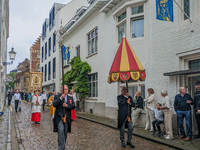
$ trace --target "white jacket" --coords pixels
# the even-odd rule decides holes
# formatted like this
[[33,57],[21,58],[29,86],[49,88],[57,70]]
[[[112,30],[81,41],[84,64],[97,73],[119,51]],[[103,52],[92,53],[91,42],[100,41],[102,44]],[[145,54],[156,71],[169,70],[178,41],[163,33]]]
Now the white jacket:
[[37,99],[37,95],[35,95],[32,100],[32,105],[33,103],[32,109],[32,113],[41,112],[41,106],[43,103],[42,97],[39,95],[38,96],[38,100],[39,104],[37,107],[36,103]]
[[[144,102],[146,102],[146,106],[149,107],[154,108],[155,110],[156,106],[155,95],[154,94],[150,94],[145,100],[144,98]],[[148,98],[148,102],[147,100]]]

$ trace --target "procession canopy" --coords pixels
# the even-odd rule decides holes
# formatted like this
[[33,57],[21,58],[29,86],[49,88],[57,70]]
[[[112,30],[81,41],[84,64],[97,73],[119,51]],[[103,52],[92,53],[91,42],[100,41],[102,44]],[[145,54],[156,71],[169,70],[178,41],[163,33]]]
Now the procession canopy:
[[146,75],[145,74],[145,70],[142,65],[132,48],[127,40],[125,36],[123,36],[119,47],[116,54],[112,65],[110,70],[108,78],[108,82],[110,83],[118,81],[127,81],[130,79],[136,81],[140,79],[141,80],[145,80]]

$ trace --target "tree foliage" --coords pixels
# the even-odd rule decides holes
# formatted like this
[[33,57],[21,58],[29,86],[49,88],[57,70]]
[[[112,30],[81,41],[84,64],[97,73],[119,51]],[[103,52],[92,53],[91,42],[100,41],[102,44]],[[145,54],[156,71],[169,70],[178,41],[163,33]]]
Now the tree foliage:
[[86,62],[82,62],[80,58],[81,57],[74,57],[69,64],[71,65],[71,70],[67,71],[64,76],[64,82],[67,86],[68,84],[69,89],[71,89],[73,85],[71,82],[76,81],[78,81],[77,86],[76,84],[75,90],[80,96],[81,100],[83,100],[83,102],[88,95],[89,93],[88,72],[89,73],[91,72],[91,68],[89,64]]

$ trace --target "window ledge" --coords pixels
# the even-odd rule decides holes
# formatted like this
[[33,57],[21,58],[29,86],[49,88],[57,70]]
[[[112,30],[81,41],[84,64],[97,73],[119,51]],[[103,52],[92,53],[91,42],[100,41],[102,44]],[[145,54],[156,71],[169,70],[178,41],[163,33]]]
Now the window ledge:
[[94,53],[86,57],[86,59],[95,55],[99,53],[97,52]]
[[90,100],[97,101],[98,99],[98,97],[88,97],[86,100],[92,101]]

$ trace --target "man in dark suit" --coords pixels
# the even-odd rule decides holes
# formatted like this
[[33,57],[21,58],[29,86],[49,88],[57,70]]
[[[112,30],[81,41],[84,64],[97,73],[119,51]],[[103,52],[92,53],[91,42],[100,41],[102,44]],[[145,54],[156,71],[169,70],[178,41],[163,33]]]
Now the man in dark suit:
[[133,125],[131,117],[131,107],[135,107],[135,105],[133,101],[131,96],[129,96],[129,93],[128,93],[126,88],[124,87],[123,87],[121,92],[122,94],[117,97],[119,109],[118,112],[118,129],[120,129],[120,134],[121,146],[124,148],[126,148],[124,137],[124,133],[125,125],[128,126],[128,134],[127,145],[129,145],[133,148],[135,147],[131,142],[133,129]]
[[[63,94],[57,95],[56,95],[54,99],[53,106],[57,108],[56,109],[54,119],[54,132],[58,132],[58,142],[59,150],[65,150],[65,145],[67,137],[67,132],[71,132],[71,110],[76,108],[75,107],[74,101],[72,97],[68,95],[68,88],[65,84],[64,87],[64,93],[62,87],[61,92]],[[64,115],[63,109],[65,109],[65,113],[67,117],[66,118],[66,123],[65,121],[64,123],[62,118]],[[64,104],[63,102],[64,100]]]
[[13,93],[9,92],[8,97],[8,105],[10,105],[12,98],[12,94]]

